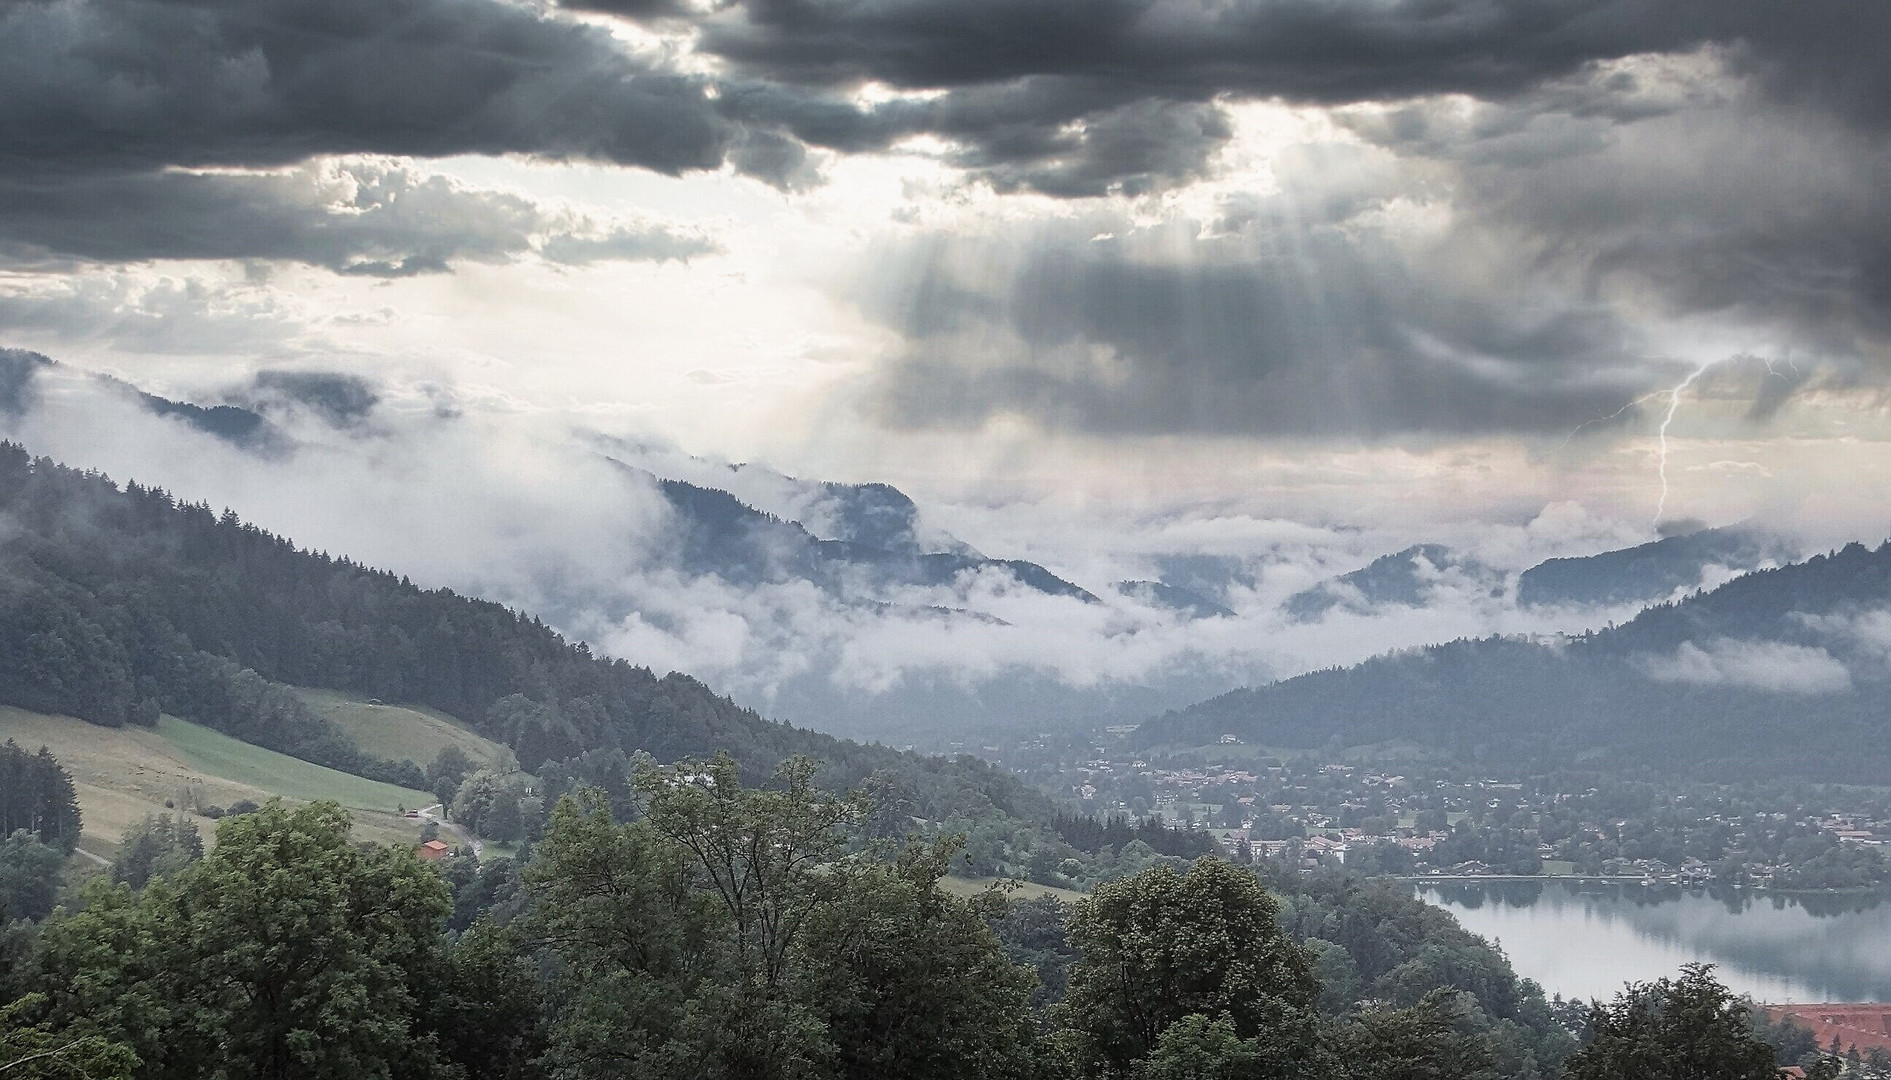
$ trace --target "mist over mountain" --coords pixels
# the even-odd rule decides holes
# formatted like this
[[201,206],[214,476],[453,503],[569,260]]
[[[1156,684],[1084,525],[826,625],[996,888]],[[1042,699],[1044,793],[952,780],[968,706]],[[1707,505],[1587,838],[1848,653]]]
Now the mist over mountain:
[[764,772],[792,753],[826,760],[833,783],[858,784],[875,774],[906,776],[906,796],[958,804],[975,791],[1000,811],[1042,812],[1042,798],[979,762],[927,759],[768,721],[684,674],[662,674],[566,640],[533,616],[298,546],[285,538],[160,490],[67,468],[0,442],[0,514],[8,533],[0,552],[0,704],[72,716],[106,727],[153,726],[164,712],[332,768],[421,787],[418,763],[377,760],[285,689],[290,686],[330,689],[436,709],[512,749],[526,770],[596,751],[648,752],[666,761],[730,750],[751,769]]
[[1589,554],[1554,557],[1519,571],[1509,570],[1439,543],[1423,543],[1375,559],[1364,567],[1326,580],[1286,598],[1283,609],[1296,622],[1317,621],[1335,610],[1369,612],[1390,607],[1418,608],[1432,602],[1437,593],[1452,590],[1484,590],[1493,598],[1512,596],[1520,607],[1615,608],[1646,605],[1670,600],[1752,570],[1793,561],[1804,554],[1803,544],[1748,523],[1717,528],[1698,528],[1630,547]]
[[1029,561],[986,559],[960,544],[957,551],[925,551],[912,527],[915,510],[910,499],[888,485],[820,484],[820,491],[835,503],[827,521],[832,532],[870,539],[819,538],[800,522],[784,519],[747,505],[728,492],[655,475],[630,466],[622,466],[645,483],[654,484],[672,510],[675,566],[684,572],[746,585],[804,581],[835,593],[870,600],[902,586],[927,588],[949,586],[963,574],[991,572],[1011,575],[1022,587],[1096,604],[1096,596]]
[[1147,602],[1159,605],[1194,618],[1229,618],[1237,616],[1233,610],[1193,590],[1159,581],[1132,580],[1115,583],[1115,588],[1121,592]]
[[600,650],[709,680],[745,706],[823,731],[945,749],[976,746],[986,732],[1038,731],[1045,725],[1131,723],[1232,690],[1397,649],[1463,637],[1580,631],[1632,618],[1638,603],[1517,604],[1515,580],[1546,559],[1628,548],[1647,535],[1569,504],[1549,504],[1510,526],[1485,523],[1412,531],[1303,523],[1224,509],[1071,518],[1068,509],[988,496],[914,497],[892,483],[801,478],[760,463],[724,463],[660,442],[537,417],[470,410],[465,387],[384,383],[359,374],[303,366],[262,372],[218,386],[145,388],[80,366],[12,353],[13,409],[0,415],[7,434],[78,464],[191,492],[284,534],[379,565],[402,565],[418,583],[484,596],[539,614],[559,630]]
[[1796,564],[1752,572],[1705,593],[1650,608],[1621,625],[1568,637],[1485,637],[1396,652],[1353,666],[1314,672],[1262,687],[1239,690],[1150,721],[1137,733],[1140,744],[1197,745],[1231,734],[1249,742],[1288,748],[1403,747],[1516,770],[1542,770],[1579,763],[1601,768],[1660,762],[1663,769],[1697,777],[1791,776],[1830,781],[1873,782],[1891,762],[1891,542],[1872,550],[1858,544]]
[[1336,608],[1367,612],[1389,606],[1418,607],[1427,603],[1432,587],[1448,576],[1471,588],[1488,590],[1491,596],[1503,595],[1503,573],[1439,544],[1418,544],[1395,553],[1382,556],[1361,569],[1344,574],[1287,598],[1284,606],[1289,618],[1299,622],[1314,621]]
[[1518,580],[1518,602],[1525,605],[1574,604],[1647,604],[1726,579],[1733,575],[1794,560],[1800,554],[1797,545],[1750,525],[1737,525],[1670,536],[1635,547],[1585,556],[1550,559],[1524,572]]

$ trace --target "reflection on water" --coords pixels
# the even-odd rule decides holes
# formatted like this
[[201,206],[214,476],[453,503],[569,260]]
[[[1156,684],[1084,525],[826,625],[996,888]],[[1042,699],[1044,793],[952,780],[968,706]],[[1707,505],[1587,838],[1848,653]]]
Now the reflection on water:
[[1419,896],[1452,912],[1467,929],[1499,942],[1520,974],[1541,983],[1548,993],[1580,998],[1611,996],[1624,982],[1673,975],[1683,963],[1702,961],[1716,964],[1718,977],[1736,990],[1764,1001],[1891,1001],[1891,905],[1878,896],[1830,895],[1789,896],[1748,891],[1709,891],[1612,883],[1506,881],[1419,883]]

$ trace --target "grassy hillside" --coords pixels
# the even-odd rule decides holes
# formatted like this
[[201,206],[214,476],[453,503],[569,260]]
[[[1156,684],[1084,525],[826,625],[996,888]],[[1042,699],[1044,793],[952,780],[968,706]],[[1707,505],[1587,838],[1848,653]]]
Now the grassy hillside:
[[83,849],[109,857],[126,828],[151,813],[181,812],[199,824],[208,840],[216,823],[192,810],[213,805],[223,807],[244,799],[259,803],[277,795],[297,801],[332,798],[354,809],[359,838],[395,843],[411,842],[418,834],[418,824],[391,812],[404,801],[410,807],[433,801],[431,796],[341,773],[243,743],[202,727],[164,716],[157,729],[103,728],[71,717],[43,715],[0,705],[0,740],[11,739],[32,751],[45,745],[72,775],[84,818]]
[[509,748],[476,734],[468,725],[444,713],[421,706],[374,704],[357,697],[331,690],[296,688],[295,692],[311,710],[342,728],[364,752],[393,761],[410,760],[424,767],[448,745],[456,746],[473,760],[502,772],[516,767],[516,760]]
[[[1065,903],[1072,903],[1086,898],[1088,894],[1038,883],[1025,882],[1007,894],[1016,899],[1033,899],[1043,896],[1052,896]],[[940,880],[939,887],[949,893],[964,897],[974,896],[997,883],[1000,879],[989,877],[976,878],[949,876]]]
[[188,722],[165,716],[160,719],[156,732],[180,756],[204,772],[291,799],[306,801],[332,799],[352,808],[387,811],[424,806],[437,800],[429,793],[367,779],[314,764],[251,744]]

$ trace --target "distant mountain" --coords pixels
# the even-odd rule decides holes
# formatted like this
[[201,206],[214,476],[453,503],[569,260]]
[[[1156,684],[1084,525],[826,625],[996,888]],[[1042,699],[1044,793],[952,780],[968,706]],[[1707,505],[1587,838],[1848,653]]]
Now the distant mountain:
[[1238,690],[1148,722],[1137,734],[1140,745],[1200,745],[1228,733],[1264,745],[1299,748],[1404,745],[1514,769],[1539,770],[1574,765],[1649,768],[1702,777],[1794,776],[1833,781],[1881,783],[1891,760],[1891,543],[1872,551],[1857,545],[1801,563],[1747,574],[1711,592],[1649,609],[1625,625],[1570,638],[1465,640],[1383,656],[1349,668],[1320,671],[1259,688]]
[[767,769],[787,754],[808,753],[827,760],[835,786],[859,784],[874,774],[899,782],[929,817],[979,806],[1041,814],[1048,806],[1015,780],[977,761],[926,759],[770,722],[683,674],[658,676],[645,667],[596,656],[523,613],[314,552],[198,503],[31,457],[16,444],[0,443],[0,517],[8,522],[7,542],[0,546],[0,704],[117,727],[155,724],[164,712],[315,763],[419,787],[416,765],[367,756],[336,724],[311,710],[291,687],[325,688],[366,700],[421,706],[458,718],[482,736],[510,747],[526,769],[592,751],[648,751],[663,761],[728,749],[750,769]]
[[983,558],[978,552],[955,539],[945,536],[925,538],[921,532],[918,507],[911,498],[894,486],[882,483],[851,484],[819,481],[817,498],[798,520],[816,536],[869,548],[903,554],[945,553]]
[[0,348],[0,413],[16,416],[24,412],[32,403],[36,378],[41,372],[54,366],[55,362],[42,354],[15,348]]
[[1329,580],[1290,596],[1282,605],[1290,619],[1300,622],[1316,621],[1336,608],[1362,614],[1389,606],[1419,607],[1424,604],[1442,572],[1451,571],[1488,589],[1492,596],[1503,594],[1502,575],[1440,544],[1420,544],[1376,559],[1363,568]]
[[[176,419],[198,430],[246,448],[273,447],[280,442],[280,434],[260,412],[230,404],[206,406],[169,399],[147,392],[130,383],[111,376],[87,373],[81,376],[126,397],[154,415]],[[38,377],[61,368],[57,362],[39,353],[17,349],[0,349],[0,412],[19,416],[32,402],[38,390]]]
[[1683,590],[1692,590],[1706,583],[1712,567],[1740,573],[1793,560],[1799,553],[1785,542],[1748,527],[1730,526],[1668,537],[1634,547],[1581,557],[1551,559],[1524,572],[1519,579],[1518,602],[1524,606],[1645,604],[1666,599]]
[[198,430],[239,446],[258,449],[278,446],[283,438],[280,433],[262,414],[230,404],[206,407],[186,402],[175,401],[142,391],[118,380],[101,377],[105,381],[134,396],[145,409],[155,415],[174,418]]
[[1192,590],[1158,581],[1130,580],[1115,583],[1115,588],[1120,592],[1154,606],[1165,608],[1195,618],[1234,617],[1235,611]]
[[841,541],[879,550],[913,555],[937,553],[982,557],[979,551],[935,527],[929,527],[919,506],[905,493],[887,483],[846,483],[806,479],[785,474],[758,463],[721,463],[679,453],[672,448],[595,435],[591,438],[606,458],[658,477],[729,493],[745,505],[783,520],[796,522],[817,539]]
[[900,586],[941,586],[967,571],[1001,571],[1035,591],[1097,603],[1095,595],[1036,564],[1020,560],[1002,560],[955,552],[926,552],[918,549],[911,526],[910,500],[887,485],[835,486],[849,502],[848,535],[873,537],[896,546],[884,547],[858,540],[819,539],[803,525],[751,507],[728,492],[683,481],[656,477],[639,468],[616,462],[627,474],[654,483],[676,515],[678,533],[670,546],[678,568],[693,574],[713,574],[740,585],[806,579],[828,590],[867,599],[879,591]]

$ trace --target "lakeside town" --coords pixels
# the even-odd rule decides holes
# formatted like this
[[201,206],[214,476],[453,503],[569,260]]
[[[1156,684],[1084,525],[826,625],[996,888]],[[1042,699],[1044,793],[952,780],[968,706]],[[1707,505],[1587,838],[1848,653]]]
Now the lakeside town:
[[1402,877],[1583,877],[1672,885],[1801,890],[1865,890],[1891,884],[1891,795],[1870,788],[1774,781],[1718,784],[1588,774],[1576,769],[1537,776],[1487,775],[1459,763],[1409,759],[1393,761],[1249,746],[1228,735],[1214,746],[1161,754],[1131,750],[1125,743],[1131,727],[1108,728],[1076,749],[1046,734],[1011,747],[980,748],[1095,815],[1119,814],[1212,833],[1236,859],[1287,859]]

